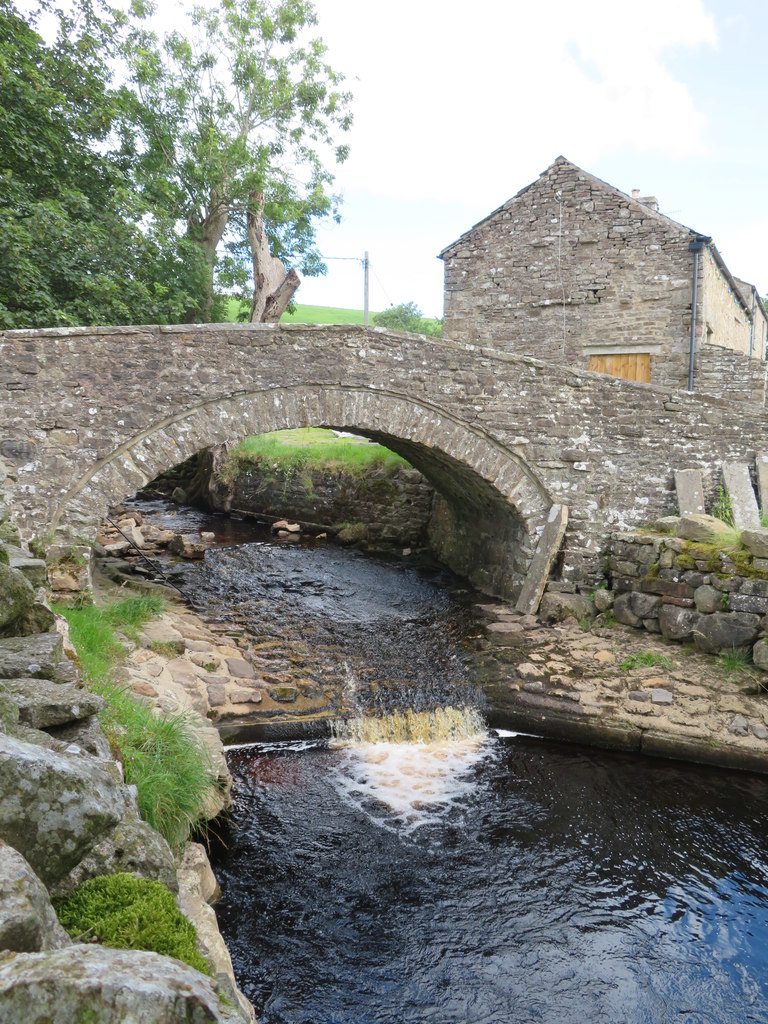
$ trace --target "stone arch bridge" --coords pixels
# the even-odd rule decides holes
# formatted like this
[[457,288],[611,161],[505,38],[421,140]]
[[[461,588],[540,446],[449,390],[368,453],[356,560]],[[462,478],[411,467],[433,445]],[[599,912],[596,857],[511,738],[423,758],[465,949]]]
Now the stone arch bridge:
[[430,480],[440,496],[438,551],[449,565],[489,593],[517,598],[527,579],[530,590],[541,564],[561,541],[552,523],[569,519],[556,574],[586,589],[601,576],[606,535],[675,511],[673,469],[699,467],[710,490],[715,489],[722,460],[743,459],[762,447],[768,425],[764,411],[746,406],[736,410],[726,402],[632,383],[458,342],[357,327],[228,324],[195,326],[51,329],[0,333],[0,489],[24,538],[89,539],[108,508],[162,472],[207,446],[261,432],[306,425],[335,427],[363,434],[402,454]]

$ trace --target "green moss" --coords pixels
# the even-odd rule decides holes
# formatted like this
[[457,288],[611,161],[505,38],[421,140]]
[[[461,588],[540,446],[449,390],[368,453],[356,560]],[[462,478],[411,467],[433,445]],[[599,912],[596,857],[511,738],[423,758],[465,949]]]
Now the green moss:
[[651,564],[648,568],[647,574],[647,578],[651,579],[655,579],[659,576],[660,570],[660,564],[658,561]]
[[72,892],[53,901],[61,924],[75,941],[97,940],[107,947],[152,951],[177,959],[210,976],[210,966],[197,950],[197,936],[194,926],[179,911],[172,893],[159,882],[138,878],[126,872],[89,879]]
[[684,552],[677,556],[674,561],[675,566],[681,569],[688,570],[692,570],[696,568],[696,561],[692,555],[686,552]]

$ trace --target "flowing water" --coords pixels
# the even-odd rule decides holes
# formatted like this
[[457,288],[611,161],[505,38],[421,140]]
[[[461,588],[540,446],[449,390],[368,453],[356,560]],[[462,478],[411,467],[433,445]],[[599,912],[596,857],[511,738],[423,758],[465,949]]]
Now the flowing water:
[[306,550],[261,542],[208,553],[205,567],[184,570],[212,614],[232,615],[275,638],[286,658],[295,643],[305,671],[321,681],[343,676],[345,718],[329,741],[254,745],[229,752],[236,804],[212,856],[224,894],[216,910],[241,985],[264,1024],[599,1024],[768,1022],[768,779],[555,744],[524,736],[486,734],[474,705],[464,660],[476,627],[468,596],[457,581],[434,570],[412,571],[402,563],[371,560],[338,549]]

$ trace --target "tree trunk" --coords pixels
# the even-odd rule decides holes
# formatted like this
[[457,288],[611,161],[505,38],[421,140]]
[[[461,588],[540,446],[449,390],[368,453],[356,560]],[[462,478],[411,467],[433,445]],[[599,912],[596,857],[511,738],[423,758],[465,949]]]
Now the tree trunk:
[[186,322],[191,323],[198,319],[210,322],[214,291],[214,270],[216,259],[216,249],[223,236],[228,220],[228,205],[216,195],[212,195],[210,209],[201,225],[188,224],[187,235],[201,246],[208,269],[205,291],[201,297],[200,303],[187,312]]
[[277,322],[285,311],[300,282],[298,274],[292,268],[288,273],[281,261],[271,255],[263,218],[264,200],[262,195],[254,192],[250,196],[251,201],[247,214],[247,234],[252,256],[254,287],[250,318],[250,322]]

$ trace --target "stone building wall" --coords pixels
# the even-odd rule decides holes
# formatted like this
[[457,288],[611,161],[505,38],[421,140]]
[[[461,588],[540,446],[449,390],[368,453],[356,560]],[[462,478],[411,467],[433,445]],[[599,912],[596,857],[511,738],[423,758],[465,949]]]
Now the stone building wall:
[[698,315],[698,327],[702,342],[715,345],[749,356],[752,323],[744,307],[743,299],[726,277],[709,247],[705,246],[701,254],[702,279],[701,300]]
[[762,406],[766,399],[766,364],[763,360],[752,358],[740,352],[734,352],[718,346],[703,344],[696,352],[694,375],[694,393],[721,394],[733,401],[754,403]]
[[693,258],[688,249],[692,232],[560,158],[541,177],[445,251],[445,334],[477,343],[493,343],[516,353],[560,361],[586,370],[585,354],[632,351],[652,353],[652,382],[667,383],[658,376],[658,363],[666,364],[670,354],[681,369],[688,349]]
[[[588,370],[590,356],[648,353],[651,383],[674,388],[687,387],[688,379],[694,257],[688,246],[697,234],[657,212],[655,203],[630,197],[560,157],[535,181],[442,252],[445,265],[444,335]],[[717,361],[709,354],[699,355],[705,345],[714,343],[748,355],[751,323],[739,298],[706,244],[699,263],[697,315],[697,357],[707,369]],[[702,379],[709,393],[738,399],[756,393],[755,374],[765,373],[742,360],[728,361],[728,385],[707,371]],[[706,390],[695,377],[694,391]]]

